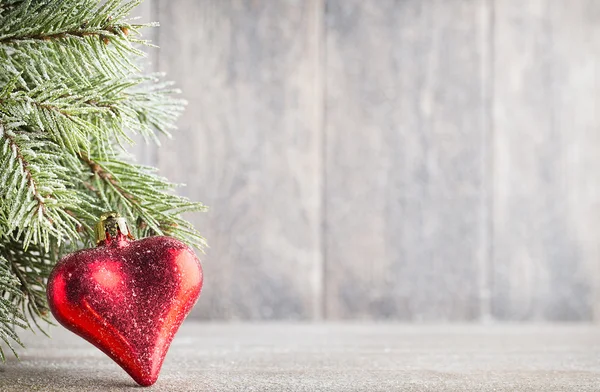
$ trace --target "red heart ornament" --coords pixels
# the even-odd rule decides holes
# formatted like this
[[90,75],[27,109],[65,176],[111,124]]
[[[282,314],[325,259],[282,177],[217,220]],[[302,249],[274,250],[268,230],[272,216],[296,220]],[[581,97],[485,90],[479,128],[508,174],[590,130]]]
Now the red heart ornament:
[[120,231],[111,238],[109,232],[97,248],[79,250],[64,257],[57,264],[49,277],[47,293],[51,311],[59,323],[96,346],[116,362],[140,385],[149,386],[156,382],[165,356],[175,334],[199,296],[203,280],[202,268],[195,254],[187,245],[173,238],[156,236],[132,241]]

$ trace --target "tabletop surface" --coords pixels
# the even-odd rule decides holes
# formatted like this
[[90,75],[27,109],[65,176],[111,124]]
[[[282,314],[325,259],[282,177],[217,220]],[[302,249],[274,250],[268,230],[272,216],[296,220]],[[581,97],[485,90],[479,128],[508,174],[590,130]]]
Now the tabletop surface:
[[[187,322],[182,327],[168,352],[159,381],[147,391],[476,391],[600,391],[600,326],[583,325],[438,325],[366,324],[224,324]],[[0,392],[47,391],[104,391],[141,390],[119,367],[94,347],[61,327],[53,327],[51,340],[40,334],[25,336],[26,349],[20,349],[20,362],[13,358],[0,365]]]

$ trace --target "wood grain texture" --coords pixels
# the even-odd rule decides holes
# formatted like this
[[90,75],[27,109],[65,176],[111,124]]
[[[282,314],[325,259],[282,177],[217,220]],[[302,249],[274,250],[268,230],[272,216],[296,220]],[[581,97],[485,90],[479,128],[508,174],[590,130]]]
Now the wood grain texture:
[[473,320],[481,315],[482,272],[486,256],[486,148],[484,75],[482,70],[487,27],[485,2],[461,1],[332,1],[327,1],[326,28],[326,311],[329,318],[395,318],[413,320]]
[[600,82],[600,3],[594,0],[550,1],[497,1],[495,6],[494,57],[494,163],[493,240],[494,246],[493,273],[493,313],[499,319],[587,320],[599,316],[600,217],[600,123],[598,119]]
[[158,19],[162,25],[153,39],[163,46],[154,64],[178,83],[190,103],[174,139],[158,150],[141,145],[136,153],[144,163],[156,164],[172,180],[189,184],[181,193],[211,205],[211,212],[191,218],[212,245],[204,259],[207,284],[194,316],[215,319],[342,318],[429,320],[466,320],[494,318],[505,320],[600,320],[600,137],[598,111],[600,40],[600,4],[593,0],[536,0],[525,2],[514,0],[377,0],[244,1],[240,0],[148,0],[141,10],[145,20]]
[[320,113],[322,106],[319,81],[319,1],[296,1],[182,0],[170,1],[162,0],[158,2],[161,27],[159,33],[161,69],[185,89],[183,96],[190,102],[173,141],[165,141],[158,154],[160,171],[175,181],[189,184],[180,193],[211,206],[209,213],[189,217],[209,240],[210,248],[204,258],[205,288],[193,315],[203,318],[249,319],[314,318],[319,315],[321,298],[320,213],[321,182]]

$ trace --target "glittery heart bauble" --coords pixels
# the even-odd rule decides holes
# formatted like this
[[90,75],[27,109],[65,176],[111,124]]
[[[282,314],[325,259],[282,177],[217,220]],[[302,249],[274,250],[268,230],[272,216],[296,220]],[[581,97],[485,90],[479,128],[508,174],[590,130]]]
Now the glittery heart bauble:
[[203,279],[202,269],[196,256],[190,248],[176,239],[156,236],[133,241],[119,231],[118,236],[105,238],[97,248],[81,250],[70,254],[61,259],[50,275],[47,294],[51,311],[59,323],[96,346],[116,362],[140,385],[149,386],[156,382],[165,356],[177,330],[195,303],[200,293]]

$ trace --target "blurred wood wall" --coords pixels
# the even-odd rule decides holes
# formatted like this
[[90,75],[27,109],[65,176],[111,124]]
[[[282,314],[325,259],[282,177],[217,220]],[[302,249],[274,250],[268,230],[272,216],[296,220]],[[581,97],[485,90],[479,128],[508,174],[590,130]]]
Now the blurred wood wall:
[[170,180],[188,184],[180,193],[210,205],[210,212],[190,217],[212,245],[203,259],[207,283],[193,315],[205,319],[376,319],[473,321],[488,320],[600,320],[600,118],[598,103],[600,87],[600,2],[593,0],[268,0],[147,0],[139,11],[145,21],[158,20],[162,25],[147,35],[162,48],[151,53],[151,69],[163,71],[181,88],[189,104],[173,140],[164,140],[161,149],[141,144],[134,148],[141,161],[158,166]]

